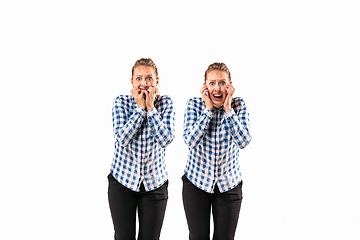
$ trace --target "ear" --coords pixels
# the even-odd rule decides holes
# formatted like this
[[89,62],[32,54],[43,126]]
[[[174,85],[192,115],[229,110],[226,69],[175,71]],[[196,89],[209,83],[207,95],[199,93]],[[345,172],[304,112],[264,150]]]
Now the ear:
[[204,86],[207,84],[204,82],[203,85]]
[[156,82],[156,87],[159,83],[159,77],[157,77]]
[[131,84],[132,86],[133,84],[133,78],[130,78]]

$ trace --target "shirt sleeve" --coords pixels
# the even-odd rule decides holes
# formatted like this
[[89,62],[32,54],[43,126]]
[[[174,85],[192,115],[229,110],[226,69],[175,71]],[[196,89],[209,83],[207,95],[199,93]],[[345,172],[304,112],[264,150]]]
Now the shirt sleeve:
[[130,103],[124,102],[126,101],[121,102],[115,99],[113,103],[112,113],[113,127],[114,136],[117,141],[119,141],[120,145],[124,146],[130,143],[136,134],[138,130],[141,126],[146,114],[144,110],[139,107],[135,108],[133,114],[129,117],[128,117],[131,105]]
[[226,113],[225,114],[226,123],[228,126],[233,139],[236,145],[241,149],[245,148],[250,142],[252,138],[251,135],[250,129],[249,114],[246,107],[244,100],[240,100],[238,104],[240,104],[240,109],[237,115],[234,110],[235,109],[232,109]]
[[148,122],[150,125],[151,131],[154,136],[155,140],[159,143],[162,148],[164,148],[172,142],[175,136],[175,110],[172,102],[169,98],[166,102],[166,106],[164,111],[162,115],[162,118],[158,111],[155,107],[149,111],[147,113]]
[[198,107],[195,107],[194,103],[193,103],[192,99],[191,99],[187,101],[184,117],[183,139],[187,146],[191,149],[197,146],[200,142],[204,136],[213,115],[211,111],[210,111],[206,108],[202,111],[200,116],[198,117],[197,118],[197,113],[202,110]]

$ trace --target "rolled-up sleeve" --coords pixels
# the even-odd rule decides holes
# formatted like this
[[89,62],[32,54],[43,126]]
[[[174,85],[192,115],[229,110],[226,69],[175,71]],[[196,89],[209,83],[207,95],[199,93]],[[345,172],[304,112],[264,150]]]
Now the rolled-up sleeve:
[[250,142],[252,138],[251,136],[250,127],[249,114],[246,107],[245,102],[242,100],[239,101],[240,106],[240,110],[239,110],[237,115],[233,109],[232,109],[226,113],[225,114],[226,124],[227,124],[233,139],[236,145],[241,149],[245,148]]
[[198,118],[198,114],[197,110],[198,110],[194,105],[192,99],[191,99],[187,101],[184,117],[183,139],[187,146],[191,149],[197,146],[200,142],[204,136],[204,135],[213,115],[213,113],[206,108],[205,107]]
[[127,112],[129,108],[127,107],[125,103],[122,103],[120,99],[116,98],[113,103],[112,111],[113,129],[115,139],[123,146],[129,144],[142,124],[144,120],[146,113],[141,107],[137,107],[133,113],[129,118]]
[[157,141],[160,145],[160,146],[164,148],[172,142],[175,137],[175,111],[172,100],[168,98],[165,104],[167,104],[165,108],[166,109],[162,111],[161,115],[156,108],[154,108],[147,112],[147,115],[148,121],[150,125],[152,134],[154,135],[155,141]]

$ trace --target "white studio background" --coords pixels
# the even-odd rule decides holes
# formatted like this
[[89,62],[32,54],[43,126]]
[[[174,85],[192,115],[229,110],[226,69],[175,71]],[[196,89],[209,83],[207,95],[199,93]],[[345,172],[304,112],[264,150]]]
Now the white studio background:
[[141,57],[151,57],[159,69],[161,94],[171,95],[176,105],[176,138],[166,151],[169,176],[169,199],[161,239],[188,239],[187,226],[181,199],[182,184],[181,178],[186,161],[187,149],[182,140],[183,113],[187,98],[199,95],[204,73],[208,65],[216,61],[226,63],[231,71],[237,96],[242,96],[248,104],[253,137],[251,144],[240,153],[244,182],[244,198],[235,239],[360,239],[359,140],[359,99],[360,33],[359,1],[342,0],[326,1],[163,1],[4,1],[0,2],[0,129],[1,239],[113,239],[113,230],[107,199],[107,178],[112,158],[114,142],[112,132],[111,110],[113,98],[121,94],[129,94],[132,64]]

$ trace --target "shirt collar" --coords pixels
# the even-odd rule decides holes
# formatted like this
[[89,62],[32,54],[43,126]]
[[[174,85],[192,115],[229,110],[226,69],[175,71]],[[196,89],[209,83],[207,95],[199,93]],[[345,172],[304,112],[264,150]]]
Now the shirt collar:
[[213,111],[223,111],[224,112],[225,111],[223,106],[219,107],[221,108],[217,108],[213,107]]

